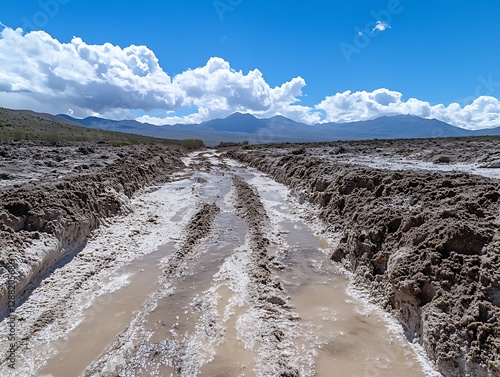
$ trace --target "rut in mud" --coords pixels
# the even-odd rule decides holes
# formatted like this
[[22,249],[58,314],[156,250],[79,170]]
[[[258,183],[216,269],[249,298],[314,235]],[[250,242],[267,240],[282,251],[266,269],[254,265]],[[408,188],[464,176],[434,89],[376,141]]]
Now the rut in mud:
[[[357,284],[367,287],[379,304],[394,312],[405,328],[408,338],[421,343],[444,376],[457,377],[464,376],[485,377],[500,375],[500,272],[500,249],[499,174],[495,162],[499,151],[486,152],[476,145],[460,145],[461,149],[449,141],[425,141],[421,147],[405,140],[324,145],[302,148],[283,146],[279,148],[267,147],[252,150],[232,149],[226,155],[257,168],[290,187],[301,199],[319,205],[319,215],[328,228],[341,234],[340,241],[332,251],[332,260],[342,263],[355,274]],[[400,149],[411,156],[411,160],[389,153]],[[436,145],[440,142],[448,147],[446,159],[437,158],[446,152]],[[429,163],[431,157],[436,163]],[[448,163],[455,160],[461,163]]]
[[[324,233],[321,237],[319,223],[306,223],[302,215],[310,214],[310,209],[296,201],[286,188],[261,174],[238,165],[211,152],[194,154],[183,159],[187,167],[175,180],[154,191],[147,191],[129,202],[130,214],[116,218],[92,234],[82,251],[47,277],[16,310],[19,342],[17,369],[11,371],[4,362],[0,368],[1,375],[90,376],[330,376],[333,369],[342,375],[438,376],[427,363],[419,347],[408,343],[394,320],[349,294],[349,281],[344,270],[330,261],[329,257],[339,240],[337,234]],[[9,328],[4,320],[0,328],[3,337]],[[92,267],[100,260],[107,260],[98,270]],[[79,289],[66,289],[76,283]]]
[[[110,164],[89,169],[88,174],[81,174],[66,170],[56,171],[61,176],[51,180],[21,180],[9,190],[1,187],[0,196],[0,307],[4,308],[7,301],[7,278],[9,278],[16,294],[22,300],[26,297],[44,274],[65,258],[71,258],[85,243],[91,231],[106,223],[108,218],[128,211],[127,202],[138,190],[146,186],[166,181],[183,165],[179,157],[188,152],[184,149],[177,147],[144,146],[121,148]],[[44,149],[40,147],[29,151],[40,159]],[[90,147],[84,149],[86,156]],[[20,162],[19,170],[24,168]],[[105,157],[110,159],[109,152]],[[8,271],[8,265],[13,270]],[[65,154],[58,152],[58,156]]]

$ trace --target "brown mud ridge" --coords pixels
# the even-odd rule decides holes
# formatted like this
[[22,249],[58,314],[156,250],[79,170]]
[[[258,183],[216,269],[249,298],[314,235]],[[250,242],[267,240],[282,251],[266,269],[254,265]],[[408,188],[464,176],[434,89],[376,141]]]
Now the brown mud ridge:
[[329,230],[342,233],[342,239],[331,257],[356,273],[356,283],[368,287],[379,304],[394,312],[404,326],[409,340],[420,342],[443,376],[500,376],[500,184],[497,180],[455,172],[431,172],[416,170],[392,171],[364,167],[321,156],[323,147],[298,150],[294,148],[261,148],[253,150],[231,149],[225,155],[271,175],[277,181],[290,187],[300,198],[319,205],[321,217]]
[[171,274],[178,270],[181,262],[187,258],[192,251],[194,246],[201,240],[209,235],[212,229],[213,223],[216,216],[220,211],[220,208],[215,204],[204,203],[199,210],[190,220],[186,227],[187,234],[183,243],[173,256],[169,263],[166,273]]
[[296,377],[300,375],[298,370],[292,366],[291,356],[287,349],[287,344],[290,340],[286,331],[280,330],[287,328],[282,324],[287,322],[293,326],[293,322],[299,320],[298,316],[294,313],[282,286],[280,282],[272,278],[271,267],[274,259],[268,251],[269,240],[264,236],[268,218],[264,207],[256,190],[240,177],[233,175],[233,182],[236,192],[236,206],[237,214],[246,220],[250,236],[251,270],[250,274],[251,280],[250,289],[252,293],[252,306],[261,311],[262,321],[265,325],[258,333],[259,343],[276,352],[268,354],[269,360],[264,362],[269,365],[275,365],[273,372],[276,376],[285,377]]
[[[106,218],[128,211],[126,202],[136,191],[144,187],[169,180],[173,173],[185,166],[179,158],[188,152],[182,148],[173,146],[136,146],[116,148],[107,147],[109,152],[104,153],[103,147],[82,145],[78,147],[68,147],[70,152],[59,151],[55,156],[60,154],[73,156],[72,161],[78,160],[78,166],[86,160],[92,160],[89,154],[110,158],[113,162],[96,166],[88,174],[64,171],[59,172],[61,178],[44,179],[36,182],[24,182],[23,187],[14,187],[0,191],[0,286],[0,307],[5,311],[7,300],[7,280],[10,279],[9,286],[14,286],[18,304],[30,291],[32,285],[37,283],[37,279],[63,259],[83,246],[90,232],[106,222]],[[45,153],[47,147],[37,146],[22,146],[21,152],[27,154],[30,147],[32,155]],[[2,150],[7,158],[13,158],[9,153],[9,147],[3,146]],[[25,165],[34,162],[28,160]]]

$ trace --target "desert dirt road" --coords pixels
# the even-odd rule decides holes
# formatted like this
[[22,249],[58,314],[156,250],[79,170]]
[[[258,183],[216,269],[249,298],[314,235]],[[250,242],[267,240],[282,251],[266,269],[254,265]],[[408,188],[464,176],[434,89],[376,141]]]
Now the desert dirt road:
[[[330,261],[331,250],[338,241],[338,235],[330,232],[316,220],[315,209],[297,201],[287,188],[261,173],[220,156],[213,151],[195,152],[183,160],[187,167],[164,186],[144,190],[129,202],[130,213],[116,218],[92,233],[82,250],[49,274],[16,311],[19,347],[16,353],[16,369],[11,369],[5,361],[0,367],[1,376],[364,376],[440,376],[430,366],[419,346],[408,343],[396,321],[363,298],[363,292],[351,286],[349,273]],[[1,337],[8,332],[8,322],[2,321],[0,328]]]

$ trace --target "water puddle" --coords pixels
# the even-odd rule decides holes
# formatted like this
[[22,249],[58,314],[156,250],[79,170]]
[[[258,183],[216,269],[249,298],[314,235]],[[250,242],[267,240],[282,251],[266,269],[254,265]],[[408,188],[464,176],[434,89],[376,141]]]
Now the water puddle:
[[208,286],[213,285],[213,278],[227,256],[231,254],[233,249],[243,243],[246,232],[246,226],[242,220],[230,213],[226,212],[220,214],[216,220],[217,229],[223,224],[227,230],[227,225],[231,224],[230,230],[223,231],[217,237],[216,244],[202,250],[196,258],[186,262],[183,268],[185,275],[171,281],[173,293],[169,296],[159,299],[155,310],[149,314],[145,327],[147,331],[152,331],[153,335],[150,340],[152,343],[159,342],[166,339],[165,334],[182,334],[193,333],[201,315],[199,304]]
[[127,266],[121,269],[112,277],[102,283],[106,284],[114,279],[126,278],[126,285],[112,292],[99,296],[93,303],[91,307],[83,312],[83,320],[66,338],[57,340],[55,344],[59,351],[56,356],[49,359],[41,371],[41,375],[57,377],[76,376],[80,375],[85,369],[89,365],[102,354],[115,338],[119,334],[129,325],[135,312],[141,309],[147,299],[157,288],[157,282],[162,274],[159,264],[160,260],[174,251],[173,245],[166,245],[152,253],[136,260]]
[[[258,174],[250,174],[246,171],[244,176],[257,187],[268,211],[274,212],[270,216],[277,225],[286,250],[282,261],[286,267],[283,271],[276,272],[290,297],[294,310],[300,317],[304,331],[295,341],[300,343],[298,348],[310,350],[314,347],[316,376],[380,376],[395,377],[400,376],[419,377],[425,375],[415,352],[402,335],[389,328],[389,324],[376,309],[372,309],[362,302],[349,296],[347,292],[348,280],[339,267],[332,263],[328,256],[331,247],[325,239],[315,236],[313,231],[299,219],[289,217],[293,211],[286,197],[286,190],[280,189],[276,183]],[[236,174],[241,175],[241,169],[235,168]]]
[[325,259],[323,254],[310,252],[311,243],[306,245],[295,245],[289,265],[289,269],[283,279],[291,297],[295,309],[312,333],[312,337],[304,339],[305,343],[312,342],[317,347],[316,370],[317,376],[331,376],[334,369],[339,376],[378,376],[397,377],[403,375],[413,377],[424,376],[411,348],[389,331],[385,322],[378,314],[370,310],[362,303],[346,295],[347,279]]
[[217,290],[217,294],[220,298],[218,309],[219,317],[225,319],[223,325],[225,329],[224,336],[224,342],[214,348],[215,354],[214,360],[204,366],[200,375],[209,376],[240,376],[249,375],[255,366],[254,352],[245,348],[244,344],[238,339],[237,321],[246,311],[247,307],[233,307],[229,301],[235,294],[225,284],[221,284]]
[[[202,187],[204,201],[211,198],[222,209],[215,219],[214,232],[205,242],[206,246],[199,248],[195,256],[185,261],[182,266],[182,274],[171,281],[173,294],[158,300],[155,310],[148,314],[144,324],[144,330],[152,334],[148,342],[152,344],[163,342],[175,342],[181,351],[180,365],[175,365],[184,371],[182,375],[194,375],[202,368],[202,375],[221,376],[233,375],[229,372],[253,367],[253,354],[249,351],[237,340],[236,321],[239,316],[239,308],[234,309],[230,302],[233,295],[224,282],[218,282],[213,279],[227,258],[232,254],[234,250],[244,244],[247,230],[244,220],[236,216],[231,205],[223,200],[230,191],[231,183],[229,176],[214,175],[207,178],[207,184]],[[157,363],[149,363],[142,372],[152,373],[157,372],[161,366]],[[223,342],[217,339],[217,329],[223,329]],[[228,316],[228,307],[233,310]],[[175,360],[180,355],[174,355]]]

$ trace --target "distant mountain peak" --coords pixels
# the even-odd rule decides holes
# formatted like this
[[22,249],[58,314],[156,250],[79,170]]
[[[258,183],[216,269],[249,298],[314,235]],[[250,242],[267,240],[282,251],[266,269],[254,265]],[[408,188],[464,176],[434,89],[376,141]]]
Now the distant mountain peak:
[[236,112],[232,114],[225,118],[226,120],[231,119],[239,118],[252,119],[259,119],[249,113],[244,113]]
[[221,141],[239,141],[248,140],[252,143],[283,142],[305,142],[343,140],[357,140],[379,138],[389,139],[394,138],[423,138],[469,136],[478,135],[500,135],[500,128],[486,130],[472,131],[456,127],[435,119],[429,119],[407,114],[387,114],[375,119],[345,123],[326,123],[310,125],[294,121],[280,114],[268,119],[257,118],[253,114],[236,112],[225,118],[209,120],[198,125],[187,125],[179,124],[169,127],[159,127],[144,123],[139,123],[133,120],[117,121],[91,117],[83,119],[76,119],[66,115],[61,115],[62,117],[84,125],[88,127],[135,133],[151,136],[157,136],[180,139],[185,138],[201,138],[209,145],[216,145]]

